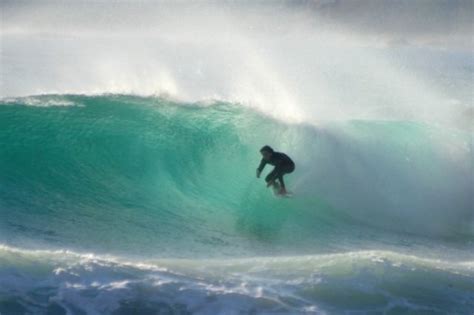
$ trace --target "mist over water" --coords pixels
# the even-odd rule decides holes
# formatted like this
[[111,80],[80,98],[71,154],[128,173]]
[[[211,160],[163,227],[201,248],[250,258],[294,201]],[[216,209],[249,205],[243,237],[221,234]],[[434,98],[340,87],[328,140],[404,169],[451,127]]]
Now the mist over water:
[[[181,314],[287,313],[294,314],[337,314],[346,312],[402,314],[409,313],[470,314],[474,306],[474,188],[472,14],[472,2],[355,1],[323,1],[235,3],[75,2],[1,2],[0,95],[0,313],[119,314],[166,312]],[[259,148],[266,143],[292,156],[297,168],[286,180],[293,198],[276,198],[255,175]]]
[[[214,99],[245,104],[277,118],[300,122],[314,122],[355,119],[407,119],[449,124],[466,127],[473,114],[469,110],[472,100],[472,45],[446,49],[442,44],[421,45],[418,34],[385,32],[376,37],[358,29],[344,26],[344,17],[331,17],[323,3],[283,3],[272,5],[215,4],[173,5],[144,3],[133,6],[124,3],[110,4],[57,4],[22,6],[7,2],[4,6],[3,49],[3,83],[2,96],[11,96],[56,93],[74,93],[87,94],[114,93],[146,95],[162,95],[183,101],[200,101]],[[466,20],[458,19],[458,28],[463,29]],[[384,12],[385,17],[397,14]],[[408,23],[401,18],[398,24]],[[469,43],[469,34],[463,35]],[[441,40],[445,34],[440,30]]]

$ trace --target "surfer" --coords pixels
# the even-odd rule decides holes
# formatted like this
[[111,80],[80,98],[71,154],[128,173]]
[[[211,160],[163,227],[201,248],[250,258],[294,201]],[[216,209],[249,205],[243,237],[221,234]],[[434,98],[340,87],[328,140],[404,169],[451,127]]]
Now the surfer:
[[275,189],[279,189],[276,181],[278,178],[280,189],[278,194],[283,195],[287,194],[284,182],[283,177],[286,174],[292,173],[295,169],[295,165],[291,158],[285,154],[280,152],[275,152],[270,146],[266,145],[259,150],[263,158],[256,172],[257,178],[259,178],[262,171],[266,164],[270,164],[276,167],[266,176],[265,180],[267,184],[267,187],[273,186]]

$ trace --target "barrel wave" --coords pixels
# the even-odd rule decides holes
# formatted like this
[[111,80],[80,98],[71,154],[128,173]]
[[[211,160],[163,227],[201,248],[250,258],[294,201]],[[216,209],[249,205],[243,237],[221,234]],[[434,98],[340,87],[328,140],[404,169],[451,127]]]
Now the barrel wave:
[[[21,263],[21,273],[2,273],[0,312],[49,310],[58,311],[125,314],[155,310],[183,313],[253,312],[331,313],[344,310],[404,312],[411,311],[468,313],[473,307],[474,288],[471,250],[473,242],[472,183],[472,134],[463,130],[449,129],[412,121],[349,121],[320,124],[294,124],[275,119],[251,108],[226,102],[182,103],[164,98],[126,95],[45,95],[3,99],[0,108],[1,142],[0,155],[0,236],[4,245],[0,250],[2,271]],[[276,198],[254,174],[259,161],[258,149],[265,143],[290,154],[296,163],[296,171],[286,180],[294,198]],[[21,248],[42,248],[35,251]]]
[[[219,1],[6,1],[0,1],[0,315],[34,314],[109,315],[189,314],[206,315],[263,314],[440,314],[473,315],[474,306],[474,211],[473,54],[472,1],[343,1],[329,0]],[[260,178],[255,178],[264,144],[290,156],[297,168],[284,179],[292,198],[278,198],[263,180],[272,167],[268,165]]]

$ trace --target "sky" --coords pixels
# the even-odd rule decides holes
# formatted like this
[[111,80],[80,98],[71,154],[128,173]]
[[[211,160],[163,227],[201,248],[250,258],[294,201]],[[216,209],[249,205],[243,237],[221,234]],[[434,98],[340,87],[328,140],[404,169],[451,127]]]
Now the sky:
[[349,31],[368,41],[398,46],[415,45],[442,48],[473,50],[473,0],[362,0],[262,1],[125,1],[21,1],[3,0],[1,4],[3,34],[39,32],[43,33],[112,32],[141,32],[161,30],[189,23],[205,24],[207,17],[215,18],[222,16],[221,25],[225,28],[230,16],[256,31],[268,33],[273,32],[284,34],[298,30],[298,25],[305,24],[323,30]]

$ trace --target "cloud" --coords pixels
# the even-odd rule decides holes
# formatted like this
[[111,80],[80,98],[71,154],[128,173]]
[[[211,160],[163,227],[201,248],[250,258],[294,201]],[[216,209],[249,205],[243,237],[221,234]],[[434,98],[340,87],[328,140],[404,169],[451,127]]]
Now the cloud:
[[469,0],[465,1],[456,0],[452,1],[444,0],[425,1],[401,0],[374,0],[342,1],[335,0],[331,1],[311,1],[306,4],[310,8],[328,24],[334,23],[348,30],[369,36],[385,37],[388,42],[399,42],[405,44],[412,43],[442,45],[457,45],[472,48],[473,40],[473,2]]
[[251,29],[254,34],[263,33],[273,33],[277,36],[292,33],[310,31],[328,31],[343,32],[351,36],[362,38],[369,43],[380,43],[388,45],[413,45],[439,47],[455,47],[472,50],[473,44],[473,0],[436,0],[428,1],[406,0],[353,0],[349,1],[333,0],[269,1],[243,2],[228,1],[200,2],[179,2],[160,3],[149,1],[123,2],[107,1],[80,1],[76,2],[62,1],[15,1],[7,0],[1,2],[2,22],[2,33],[76,33],[95,32],[108,33],[119,32],[137,33],[158,32],[162,34],[175,28],[181,28],[186,31],[191,32],[195,24],[208,24],[211,29],[228,27],[232,24]]

